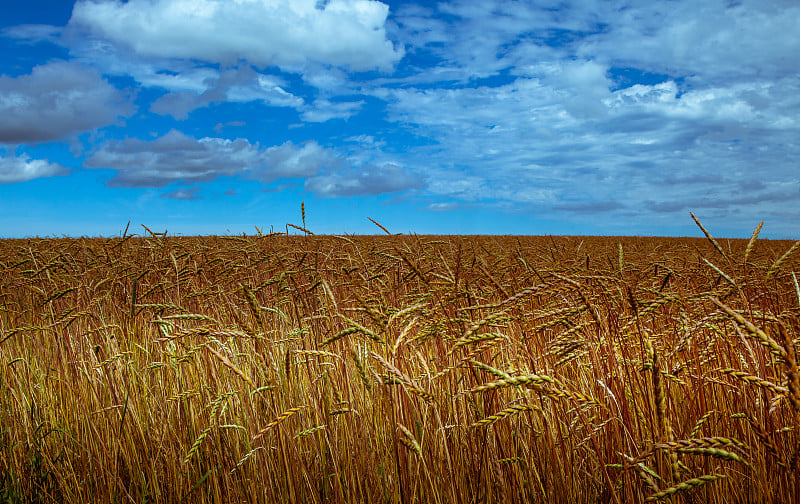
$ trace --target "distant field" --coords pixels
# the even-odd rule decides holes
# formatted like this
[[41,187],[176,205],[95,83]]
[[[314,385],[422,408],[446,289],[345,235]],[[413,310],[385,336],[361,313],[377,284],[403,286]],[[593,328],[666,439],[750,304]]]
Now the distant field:
[[800,334],[800,252],[788,241],[586,237],[328,236],[171,237],[155,235],[107,239],[33,239],[0,241],[0,502],[317,502],[395,503],[642,502],[792,502],[800,493],[800,380],[797,351]]

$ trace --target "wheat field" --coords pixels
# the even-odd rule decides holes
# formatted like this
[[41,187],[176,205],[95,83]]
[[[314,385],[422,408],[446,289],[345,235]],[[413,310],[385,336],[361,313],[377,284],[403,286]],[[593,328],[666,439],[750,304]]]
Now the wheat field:
[[798,243],[757,239],[734,240],[706,238],[415,236],[314,236],[301,227],[302,235],[259,234],[251,236],[175,237],[152,231],[112,238],[49,238],[0,240],[0,502],[231,502],[374,503],[791,502],[800,494],[800,375],[797,352],[800,324]]

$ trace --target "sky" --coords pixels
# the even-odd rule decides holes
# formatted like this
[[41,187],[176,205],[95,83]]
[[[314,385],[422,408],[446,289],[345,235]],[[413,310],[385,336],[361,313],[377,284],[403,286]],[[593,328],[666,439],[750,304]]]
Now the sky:
[[286,230],[285,223],[301,224],[301,203],[305,204],[307,228],[318,234],[381,233],[370,217],[394,233],[702,236],[688,213],[693,212],[715,236],[748,237],[763,219],[763,238],[800,238],[800,2],[792,1],[641,1],[459,0],[440,2],[352,0],[0,0],[0,237],[120,235],[130,220],[131,232],[144,233],[142,226],[174,235],[233,234]]

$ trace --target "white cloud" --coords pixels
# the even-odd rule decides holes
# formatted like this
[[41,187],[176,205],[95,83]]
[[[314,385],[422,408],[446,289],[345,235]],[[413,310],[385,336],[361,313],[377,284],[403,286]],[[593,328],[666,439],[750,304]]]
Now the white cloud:
[[289,141],[281,145],[269,148],[264,153],[263,169],[253,171],[252,176],[264,182],[270,182],[278,178],[306,178],[315,175],[325,166],[338,164],[338,157],[333,151],[323,148],[315,142],[307,142],[298,147]]
[[116,175],[109,181],[109,185],[125,187],[162,187],[174,182],[193,183],[208,182],[222,176],[248,175],[264,182],[270,182],[279,178],[299,177],[303,178],[315,175],[324,166],[337,160],[333,153],[313,142],[297,146],[289,142],[274,147],[264,148],[257,143],[253,144],[244,139],[201,138],[195,139],[173,129],[165,135],[152,141],[133,139],[108,141],[86,159],[85,165],[90,168],[103,168],[116,170]]
[[421,178],[400,166],[392,164],[385,164],[381,166],[364,165],[357,168],[343,169],[320,175],[306,181],[304,189],[326,197],[347,197],[359,195],[375,195],[423,188],[425,184]]
[[[179,64],[176,71],[170,71],[158,70],[154,65],[132,61],[128,61],[126,66],[115,54],[113,61],[107,68],[109,72],[119,75],[129,75],[144,86],[161,88],[173,91],[187,91],[199,94],[205,92],[209,87],[209,82],[214,82],[220,77],[217,70],[205,67],[189,68],[182,68]],[[177,68],[171,64],[172,68]]]
[[[582,0],[574,2],[522,2],[514,0],[441,2],[427,10],[414,7],[400,8],[396,14],[398,28],[391,34],[407,46],[408,54],[427,54],[441,59],[440,68],[447,68],[463,81],[497,74],[501,70],[524,66],[532,63],[573,59],[594,60],[605,66],[631,67],[683,77],[692,77],[717,84],[731,80],[780,77],[794,72],[796,56],[800,51],[800,6],[795,2],[767,2],[751,0],[732,2],[701,2],[679,1],[661,2],[616,0],[612,1]],[[430,68],[420,68],[418,78],[431,78]],[[433,15],[433,8],[447,17]]]
[[67,173],[67,169],[56,163],[52,163],[48,161],[39,159],[31,159],[26,153],[19,156],[0,156],[0,183],[5,184],[22,182],[38,178],[47,177],[58,175],[63,175]]
[[[409,57],[406,74],[374,81],[373,95],[386,101],[389,117],[409,133],[429,140],[408,151],[405,164],[426,167],[428,191],[461,206],[475,203],[494,207],[506,205],[519,211],[574,213],[675,212],[673,203],[720,206],[730,212],[770,209],[773,214],[785,206],[783,198],[797,193],[800,125],[800,86],[795,61],[800,49],[800,7],[794,2],[632,2],[612,1],[542,2],[454,0],[426,8],[411,6],[399,8],[391,36],[404,43]],[[414,67],[415,57],[435,65]],[[749,183],[755,178],[765,181],[761,186]]]
[[268,105],[282,107],[301,107],[304,103],[302,99],[286,91],[287,84],[277,77],[261,74],[257,74],[255,82],[243,82],[232,85],[227,94],[228,99],[235,102],[258,101],[262,101]]
[[[85,167],[113,169],[117,173],[107,184],[119,187],[163,187],[173,183],[189,184],[209,182],[223,176],[244,176],[267,184],[280,179],[305,179],[305,189],[323,196],[332,197],[388,193],[424,187],[420,177],[397,165],[386,163],[380,166],[363,163],[357,164],[312,141],[297,145],[289,141],[280,145],[265,148],[243,139],[231,140],[219,138],[193,138],[173,129],[164,136],[151,141],[132,139],[107,142],[87,158]],[[175,199],[199,199],[197,186],[191,189],[179,188],[163,196]]]
[[33,68],[31,74],[16,77],[0,76],[0,143],[12,144],[21,143],[36,143],[56,140],[114,123],[119,117],[129,115],[133,109],[120,92],[94,70],[77,64],[65,62],[53,62]]
[[383,140],[377,140],[374,136],[362,134],[355,136],[346,138],[344,142],[350,142],[358,145],[365,149],[375,150],[379,150],[386,146],[387,142]]
[[744,2],[642,2],[623,9],[602,9],[598,22],[608,23],[603,32],[575,43],[579,55],[591,54],[606,61],[677,75],[693,75],[707,82],[718,83],[733,79],[772,78],[785,75],[800,50],[800,38],[796,36],[800,28],[800,7],[795,3],[745,1]]
[[194,201],[202,199],[198,194],[200,187],[198,186],[190,188],[180,188],[169,192],[162,195],[163,198],[182,200],[190,201]]
[[[712,201],[724,202],[731,211],[764,202],[786,193],[764,187],[733,205],[740,183],[755,176],[777,183],[799,184],[792,160],[800,159],[800,147],[794,139],[800,134],[797,94],[800,86],[796,79],[784,79],[769,83],[744,83],[681,92],[672,79],[655,85],[637,85],[611,92],[605,69],[595,62],[572,61],[528,66],[525,75],[506,85],[441,89],[381,89],[375,94],[386,100],[391,119],[406,125],[413,133],[431,139],[433,144],[408,150],[407,164],[426,166],[430,192],[462,202],[508,203],[521,210],[541,212],[623,212],[628,208],[666,212],[667,202],[687,198],[701,206]],[[678,174],[688,181],[680,187],[667,183],[670,174]],[[724,180],[706,175],[726,173]]]
[[[800,48],[800,6],[796,2],[578,1],[461,0],[400,5],[388,19],[386,5],[360,0],[198,0],[79,1],[69,28],[72,54],[112,75],[131,75],[141,84],[170,91],[151,106],[154,112],[185,118],[194,109],[225,101],[293,108],[305,123],[351,117],[362,109],[373,115],[375,100],[359,100],[362,94],[385,100],[387,122],[365,132],[355,120],[329,138],[346,143],[337,151],[312,143],[262,147],[247,140],[183,138],[184,143],[167,149],[167,140],[179,143],[176,132],[150,143],[133,140],[103,145],[89,161],[121,169],[112,183],[123,185],[162,185],[177,181],[205,181],[221,175],[243,174],[267,182],[286,177],[320,195],[341,196],[417,188],[453,207],[484,205],[515,210],[569,214],[683,211],[687,206],[742,211],[785,208],[799,185],[796,167],[800,156],[800,84],[796,63]],[[42,26],[3,32],[8,36],[53,39],[59,31]],[[393,68],[400,71],[374,79],[351,71]],[[259,72],[252,67],[279,67],[285,79]],[[380,151],[388,140],[393,156]],[[327,135],[331,128],[311,128]]]
[[118,46],[104,39],[84,33],[72,26],[68,26],[61,42],[68,46],[72,60],[83,65],[96,68],[104,74],[119,76],[129,76],[144,87],[159,88],[174,92],[189,91],[200,94],[209,89],[210,84],[220,79],[220,71],[207,65],[200,65],[195,61],[144,56],[135,53],[129,48]]
[[125,3],[115,0],[83,1],[76,2],[70,24],[76,27],[83,27],[116,43],[130,47],[139,54],[158,57],[193,59],[230,65],[244,59],[257,66],[279,66],[285,69],[300,68],[309,61],[364,70],[378,68],[389,69],[403,54],[386,39],[385,23],[388,13],[387,5],[371,0],[332,0],[321,4],[315,0],[131,0]]
[[565,95],[562,100],[566,109],[573,117],[582,118],[590,118],[604,115],[606,111],[603,102],[610,94],[609,89],[612,84],[606,75],[607,68],[593,61],[571,61],[559,65],[553,74],[545,77],[542,81],[557,91],[561,91]]
[[54,43],[58,43],[62,32],[62,28],[50,25],[36,24],[26,24],[22,25],[11,26],[0,30],[0,36],[12,38],[26,44],[32,44],[44,41]]
[[246,67],[221,72],[213,78],[206,79],[204,83],[205,89],[201,92],[189,90],[181,90],[164,95],[151,104],[150,111],[162,115],[171,115],[178,120],[186,120],[191,111],[216,103],[227,102],[237,102],[241,103],[259,101],[268,106],[302,108],[305,101],[285,90],[286,84],[276,77],[258,73],[250,68]]
[[333,119],[346,119],[357,113],[365,103],[363,101],[351,102],[347,101],[343,102],[334,102],[324,99],[318,99],[300,115],[302,120],[308,122],[324,122]]

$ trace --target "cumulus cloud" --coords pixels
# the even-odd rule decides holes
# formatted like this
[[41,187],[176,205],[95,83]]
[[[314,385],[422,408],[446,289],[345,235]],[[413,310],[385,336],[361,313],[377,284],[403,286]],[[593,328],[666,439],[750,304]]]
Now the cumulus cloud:
[[327,173],[307,180],[304,187],[307,190],[326,197],[346,197],[360,195],[374,195],[423,188],[425,185],[423,180],[403,167],[393,164],[385,164],[381,166],[367,165],[359,167]]
[[139,54],[159,57],[193,59],[215,63],[230,64],[243,60],[259,66],[279,66],[283,68],[296,68],[311,61],[360,70],[391,67],[403,54],[386,37],[385,23],[389,12],[385,4],[370,0],[332,0],[321,3],[316,0],[240,0],[233,2],[218,0],[130,0],[124,3],[117,0],[81,0],[75,5],[70,23],[73,27],[84,28],[115,43],[130,47]]
[[162,187],[174,182],[193,183],[208,182],[222,176],[246,175],[267,183],[282,178],[314,176],[325,164],[337,159],[333,153],[313,142],[297,146],[290,142],[277,146],[265,148],[244,139],[231,140],[219,138],[193,138],[173,129],[163,136],[151,141],[145,141],[133,138],[109,141],[86,159],[85,166],[91,168],[103,168],[116,170],[116,175],[108,182],[110,186],[131,187]]
[[58,175],[64,175],[69,171],[59,164],[39,159],[31,159],[26,153],[19,156],[4,156],[0,155],[0,183],[7,184],[27,181],[33,179]]
[[77,64],[66,62],[53,62],[33,68],[31,74],[16,77],[0,76],[0,143],[14,144],[52,141],[114,123],[121,116],[132,114],[133,107],[118,90],[94,70]]
[[284,144],[266,149],[263,155],[262,169],[252,171],[252,176],[264,182],[270,182],[279,178],[306,178],[315,175],[325,166],[338,164],[338,158],[333,151],[323,148],[315,142],[308,142],[300,146],[296,146],[288,140]]

